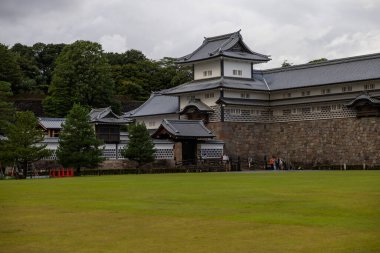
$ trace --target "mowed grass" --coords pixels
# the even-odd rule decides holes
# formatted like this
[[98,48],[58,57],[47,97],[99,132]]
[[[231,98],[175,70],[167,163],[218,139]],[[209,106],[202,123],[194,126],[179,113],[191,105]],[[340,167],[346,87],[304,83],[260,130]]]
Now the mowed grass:
[[183,174],[133,175],[30,180],[0,180],[0,252],[179,252],[374,252],[380,252],[380,171],[306,171],[300,172],[209,173]]

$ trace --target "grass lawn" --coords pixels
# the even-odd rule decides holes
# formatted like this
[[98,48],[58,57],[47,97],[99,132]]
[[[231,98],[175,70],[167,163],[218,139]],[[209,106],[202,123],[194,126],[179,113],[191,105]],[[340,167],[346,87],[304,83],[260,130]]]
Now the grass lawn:
[[211,253],[252,252],[380,252],[380,171],[306,171],[300,172],[209,173],[183,174],[134,175],[28,180],[0,180],[0,252],[137,252],[177,252]]

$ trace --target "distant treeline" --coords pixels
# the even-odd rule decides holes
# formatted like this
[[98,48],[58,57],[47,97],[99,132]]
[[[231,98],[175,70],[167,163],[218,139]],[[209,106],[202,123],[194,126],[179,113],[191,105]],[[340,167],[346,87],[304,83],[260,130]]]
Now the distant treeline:
[[0,44],[0,81],[9,83],[13,94],[43,94],[47,96],[44,102],[44,109],[50,116],[65,116],[75,102],[92,107],[98,107],[112,105],[117,111],[118,107],[117,95],[127,96],[132,100],[144,100],[148,98],[152,91],[157,91],[175,86],[191,80],[192,75],[190,69],[177,66],[173,58],[166,57],[158,61],[149,59],[140,51],[132,49],[122,53],[104,53],[100,44],[88,41],[78,41],[71,44],[49,44],[39,43],[29,46],[18,43],[10,47]]

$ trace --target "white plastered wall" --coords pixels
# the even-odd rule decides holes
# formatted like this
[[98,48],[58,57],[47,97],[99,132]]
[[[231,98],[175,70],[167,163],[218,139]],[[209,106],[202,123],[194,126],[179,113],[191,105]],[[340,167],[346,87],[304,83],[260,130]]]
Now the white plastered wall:
[[178,119],[178,114],[165,114],[161,115],[149,116],[135,118],[137,123],[144,123],[148,130],[149,129],[157,129],[160,125],[163,119],[171,119],[175,120]]
[[[194,64],[194,80],[196,80],[208,78],[217,77],[221,76],[220,61],[218,58],[217,60],[202,62]],[[212,71],[212,75],[210,76],[206,76],[206,78],[203,74],[204,71],[208,71],[210,70]]]
[[[227,59],[225,59],[224,62],[224,76],[230,77],[247,78],[251,78],[251,63],[249,62],[239,61]],[[233,70],[240,70],[242,71],[242,75],[241,76],[235,75],[233,75]]]

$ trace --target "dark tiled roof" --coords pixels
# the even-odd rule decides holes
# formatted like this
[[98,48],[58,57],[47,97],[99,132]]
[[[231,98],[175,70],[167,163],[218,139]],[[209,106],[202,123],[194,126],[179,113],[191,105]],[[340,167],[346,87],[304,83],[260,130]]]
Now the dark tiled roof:
[[378,106],[380,106],[380,100],[376,98],[372,97],[367,93],[365,93],[360,95],[353,100],[349,102],[349,103],[345,105],[349,107],[356,105],[355,104],[361,101],[365,101],[371,104]]
[[175,138],[212,138],[216,136],[208,129],[204,125],[202,120],[168,120],[164,119],[160,126],[157,130],[152,136],[156,139],[160,133],[164,130],[170,135]]
[[232,98],[228,98],[224,97],[219,99],[215,102],[219,104],[234,105],[253,106],[269,106],[269,100],[265,100],[249,99]]
[[248,46],[244,43],[239,31],[232,33],[213,37],[205,38],[201,46],[192,53],[183,57],[177,59],[177,63],[185,63],[203,60],[220,56],[235,58],[253,61],[264,62],[271,60],[268,56],[254,52],[248,48]]
[[271,90],[276,90],[297,88],[336,83],[340,83],[374,79],[380,79],[380,53],[377,54],[365,55],[328,61],[316,64],[307,64],[282,68],[272,69],[260,71],[254,71],[254,78],[259,80],[266,81]]
[[213,109],[212,109],[201,101],[200,99],[191,99],[188,104],[182,109],[180,113],[186,112],[185,111],[188,109],[192,107],[196,107],[198,111],[206,113],[211,112],[213,112]]
[[314,96],[298,97],[283,99],[274,100],[270,101],[270,106],[282,106],[299,104],[320,103],[328,103],[336,101],[349,101],[353,99],[357,93],[339,93],[337,94],[329,94],[322,96]]
[[39,124],[45,129],[61,129],[63,124],[65,120],[64,118],[55,118],[39,117],[38,120],[39,120]]
[[131,118],[152,115],[173,114],[178,113],[179,99],[178,97],[164,95],[160,93],[152,93],[151,97],[143,104],[138,108],[129,112],[126,113],[122,116],[125,118]]
[[131,120],[129,119],[125,119],[113,113],[111,107],[106,107],[108,108],[100,108],[92,109],[89,114],[90,118],[90,122],[95,123],[114,124],[126,124],[131,122]]
[[249,90],[268,90],[266,85],[264,81],[260,80],[249,79],[235,78],[221,77],[217,77],[219,78],[206,79],[193,81],[177,86],[173,88],[161,91],[165,94],[177,94],[208,90],[220,88],[236,89]]

